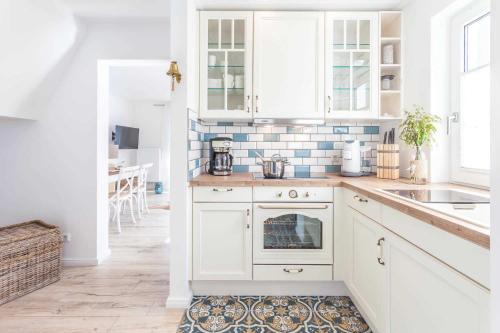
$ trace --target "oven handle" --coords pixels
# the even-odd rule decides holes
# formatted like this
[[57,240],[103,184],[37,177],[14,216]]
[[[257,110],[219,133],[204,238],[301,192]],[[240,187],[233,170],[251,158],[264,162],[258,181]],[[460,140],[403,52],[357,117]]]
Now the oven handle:
[[292,205],[274,204],[269,204],[263,205],[265,204],[260,204],[256,206],[261,209],[328,209],[329,205],[325,204],[321,204],[301,205],[296,204]]

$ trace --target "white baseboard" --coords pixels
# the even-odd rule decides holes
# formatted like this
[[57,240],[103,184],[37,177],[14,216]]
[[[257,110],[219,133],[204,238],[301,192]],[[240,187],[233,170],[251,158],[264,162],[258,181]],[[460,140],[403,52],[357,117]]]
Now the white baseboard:
[[194,295],[228,295],[251,296],[261,295],[282,296],[349,296],[348,291],[344,283],[340,281],[311,282],[303,281],[299,282],[283,281],[193,281],[191,286]]
[[64,267],[79,267],[92,266],[96,266],[100,264],[100,262],[98,258],[62,258],[62,263]]
[[166,308],[177,309],[182,309],[186,308],[190,305],[191,301],[192,295],[187,296],[189,297],[175,297],[169,296],[166,301]]

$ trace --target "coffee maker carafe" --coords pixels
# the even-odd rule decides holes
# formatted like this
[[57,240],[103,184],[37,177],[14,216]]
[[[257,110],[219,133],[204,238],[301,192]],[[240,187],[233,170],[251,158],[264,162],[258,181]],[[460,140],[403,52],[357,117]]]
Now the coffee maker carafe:
[[210,140],[210,159],[208,163],[209,168],[207,173],[217,176],[224,176],[231,175],[233,162],[233,157],[230,153],[232,146],[232,139],[225,137],[218,137]]

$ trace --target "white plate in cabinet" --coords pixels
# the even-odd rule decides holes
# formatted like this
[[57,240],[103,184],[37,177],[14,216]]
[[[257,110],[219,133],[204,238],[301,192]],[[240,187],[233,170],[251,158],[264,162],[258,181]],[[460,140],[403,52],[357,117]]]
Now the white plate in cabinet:
[[193,187],[193,201],[196,202],[252,202],[252,187],[238,187],[212,186],[202,186],[198,187]]
[[253,270],[254,280],[269,281],[331,281],[333,277],[332,269],[332,265],[254,265]]
[[193,203],[193,280],[252,280],[252,207],[250,203]]
[[253,12],[223,11],[202,11],[200,17],[200,119],[243,120],[252,119],[252,97],[253,21]]
[[484,333],[489,333],[489,292],[485,289],[431,256],[397,236],[389,233],[385,250],[388,259],[389,279],[389,288],[387,296],[390,304],[390,327],[388,331],[392,333],[467,333],[471,332]]
[[267,187],[263,186],[264,187],[254,187],[253,189],[254,197],[256,202],[329,202],[333,202],[333,187],[277,187],[271,186]]
[[382,204],[369,198],[365,196],[347,189],[344,189],[344,197],[347,205],[373,220],[379,222],[379,224],[382,219]]
[[328,12],[326,16],[325,27],[325,54],[325,115],[327,119],[335,118],[362,119],[374,119],[378,118],[379,73],[378,68],[379,51],[378,41],[379,35],[378,12]]
[[275,118],[324,119],[324,103],[323,99],[324,83],[323,67],[324,63],[324,12],[287,12],[254,12],[254,73],[253,77],[254,109],[254,118]]

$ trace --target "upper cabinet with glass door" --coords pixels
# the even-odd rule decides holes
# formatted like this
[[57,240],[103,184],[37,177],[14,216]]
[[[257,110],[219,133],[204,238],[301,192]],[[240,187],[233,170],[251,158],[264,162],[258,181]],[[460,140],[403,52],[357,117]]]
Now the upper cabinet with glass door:
[[326,118],[363,119],[373,119],[378,118],[378,90],[379,86],[378,73],[378,13],[355,12],[353,13],[327,13],[326,20],[325,48],[326,52],[325,67],[325,94]]
[[252,78],[253,12],[215,12],[201,12],[200,21],[200,115],[200,119],[220,119],[229,120],[252,119]]

